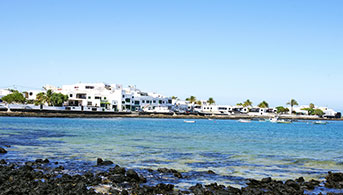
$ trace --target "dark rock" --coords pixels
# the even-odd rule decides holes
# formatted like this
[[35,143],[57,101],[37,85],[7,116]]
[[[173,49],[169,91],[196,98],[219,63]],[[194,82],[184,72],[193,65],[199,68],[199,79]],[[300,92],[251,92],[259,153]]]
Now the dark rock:
[[106,165],[104,166],[115,164],[111,161],[107,160],[108,161],[103,161],[102,165]]
[[260,181],[263,183],[270,183],[272,181],[271,177],[266,177],[268,178],[264,178]]
[[191,186],[189,189],[190,191],[196,195],[204,194],[206,190],[205,189],[202,185],[198,183],[199,184],[194,185],[196,186]]
[[303,177],[299,177],[299,178],[295,180],[296,182],[301,183],[305,182],[304,178]]
[[128,191],[126,190],[122,190],[120,194],[123,195],[129,195]]
[[126,179],[125,176],[121,175],[110,175],[112,176],[108,176],[108,179],[114,183],[121,183],[125,182]]
[[161,173],[169,173],[169,169],[165,168],[158,168],[157,171]]
[[24,171],[30,171],[34,170],[32,166],[25,165],[21,167],[20,166],[19,170]]
[[179,178],[183,178],[181,173],[178,172],[173,174],[175,178],[176,177]]
[[253,179],[248,179],[249,183],[246,184],[249,186],[259,186],[261,182],[257,180]]
[[1,159],[0,162],[0,164],[7,164],[7,162],[3,159]]
[[104,161],[103,159],[99,158],[97,160],[97,165],[99,166],[104,165],[104,166],[108,165],[112,165],[114,163],[111,161]]
[[109,172],[112,173],[116,174],[120,174],[124,175],[126,171],[125,168],[121,167],[118,165],[117,165],[113,168],[109,169]]
[[25,165],[32,166],[36,163],[33,162],[25,162]]
[[147,171],[151,173],[155,170],[149,168],[145,170],[147,170]]
[[43,162],[44,163],[48,163],[51,162],[47,159],[44,159]]
[[10,148],[12,146],[8,145],[4,145],[5,147]]
[[64,167],[62,166],[58,166],[60,167],[57,167],[53,170],[56,171],[60,171],[64,170]]
[[177,173],[179,172],[174,169],[160,168],[158,168],[157,171],[161,173]]
[[102,165],[103,161],[103,159],[99,158],[97,158],[97,165]]
[[342,189],[343,187],[343,173],[335,173],[329,172],[327,176],[326,177],[325,187],[330,188]]
[[179,178],[183,178],[182,174],[176,170],[174,169],[160,168],[158,168],[157,171],[161,173],[166,173],[173,174],[173,176]]
[[305,186],[305,189],[311,190],[315,189],[315,185],[311,184],[313,183],[307,182],[303,182],[303,186]]
[[5,148],[0,147],[0,154],[4,154],[8,152],[4,149]]
[[207,173],[210,174],[216,174],[214,171],[210,170],[208,170]]
[[140,179],[139,175],[132,169],[129,169],[129,171],[128,169],[126,173],[127,177],[134,179],[135,181],[139,181]]
[[292,180],[287,180],[285,183],[286,185],[291,187],[295,189],[295,190],[299,190],[300,189],[300,185],[294,181]]
[[36,159],[35,162],[38,163],[43,163],[44,162],[43,159]]

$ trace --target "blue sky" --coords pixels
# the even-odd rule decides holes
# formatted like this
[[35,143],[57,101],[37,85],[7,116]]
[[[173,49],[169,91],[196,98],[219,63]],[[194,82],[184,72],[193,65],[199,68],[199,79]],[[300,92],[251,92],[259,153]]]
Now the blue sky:
[[343,88],[342,84],[343,70],[343,1],[290,0],[230,1],[104,1],[42,1],[0,1],[0,88],[15,85],[39,88],[46,84],[59,85],[80,82],[99,82],[129,84],[134,84],[141,89],[184,98],[193,95],[202,100],[212,96],[219,104],[235,104],[249,98],[256,104],[265,99],[271,106],[284,105],[289,99],[294,98],[301,104],[308,104],[312,102],[317,105],[328,106],[343,111]]

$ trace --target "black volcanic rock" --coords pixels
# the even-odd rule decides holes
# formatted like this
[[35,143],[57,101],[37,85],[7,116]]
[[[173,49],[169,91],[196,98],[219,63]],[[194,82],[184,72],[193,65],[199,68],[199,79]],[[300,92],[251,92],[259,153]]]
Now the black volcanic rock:
[[157,171],[161,173],[169,173],[174,175],[172,176],[179,178],[183,178],[182,174],[176,170],[174,169],[162,168],[158,168]]
[[342,189],[343,187],[343,173],[336,173],[328,172],[328,175],[326,177],[325,187],[330,188]]
[[0,147],[0,154],[4,154],[8,152],[4,149],[5,148]]
[[[55,170],[61,170],[65,169],[61,166],[54,169],[55,165],[48,166],[44,166],[44,171],[40,171],[36,168],[45,160],[38,160],[38,161],[25,163],[25,165],[17,164],[9,164],[4,160],[0,160],[0,164],[3,162],[7,163],[0,166],[0,195],[5,194],[97,194],[94,190],[105,184],[109,186],[107,194],[129,194],[154,195],[159,194],[172,195],[181,194],[208,195],[253,195],[257,194],[266,195],[303,195],[305,190],[312,190],[319,186],[321,182],[316,180],[305,181],[302,177],[294,180],[280,181],[274,180],[269,177],[259,180],[251,179],[247,180],[247,186],[240,189],[229,186],[220,185],[216,183],[206,185],[198,184],[189,188],[189,191],[181,191],[174,188],[174,184],[162,183],[158,178],[148,177],[150,186],[141,185],[148,180],[143,177],[136,171],[132,169],[126,169],[117,165],[105,171],[96,172],[96,174],[89,171],[81,175],[67,174],[67,172],[59,172]],[[343,173],[329,173],[326,178],[325,186],[332,188],[343,188]],[[178,172],[173,169],[160,168],[158,172],[176,176]],[[104,161],[100,161],[101,165]]]
[[104,161],[103,159],[99,158],[97,160],[97,166],[103,166],[101,165],[107,166],[105,165],[110,165],[115,164],[111,161]]
[[126,170],[124,169],[126,168],[121,167],[118,165],[117,165],[113,168],[109,169],[109,171],[110,173],[119,174],[125,175]]

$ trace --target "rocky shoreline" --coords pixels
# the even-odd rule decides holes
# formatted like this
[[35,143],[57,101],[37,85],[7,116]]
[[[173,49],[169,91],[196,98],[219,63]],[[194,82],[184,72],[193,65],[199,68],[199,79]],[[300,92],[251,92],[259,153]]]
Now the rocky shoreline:
[[[171,195],[185,194],[206,195],[222,195],[226,194],[239,195],[264,194],[287,194],[291,195],[306,194],[343,194],[343,173],[328,173],[324,181],[313,180],[305,181],[303,177],[294,180],[278,181],[268,177],[260,180],[250,179],[246,179],[246,186],[239,188],[212,183],[207,185],[197,184],[192,186],[187,189],[178,189],[172,184],[158,182],[154,185],[146,185],[155,177],[144,177],[135,170],[125,168],[115,164],[111,161],[104,160],[99,157],[93,166],[106,167],[106,171],[99,171],[95,172],[87,171],[83,174],[69,174],[59,162],[46,159],[38,159],[24,163],[14,162],[8,163],[6,159],[1,158],[7,152],[5,148],[0,148],[1,153],[0,158],[0,195],[19,194],[117,194],[125,195],[129,194],[146,195],[164,194]],[[179,179],[184,177],[184,173],[178,171],[174,169],[162,168],[155,169],[157,170],[149,169],[145,170],[146,172],[159,175],[161,177],[170,176]],[[208,174],[217,174],[209,169]],[[329,189],[337,189],[335,192]]]
[[[166,113],[168,114],[154,113],[118,113],[96,112],[89,112],[67,111],[69,112],[63,111],[53,111],[55,112],[43,110],[31,111],[13,111],[9,112],[5,111],[0,111],[0,116],[15,117],[31,117],[54,118],[151,118],[174,119],[210,119],[208,118],[215,119],[231,120],[246,119],[269,119],[270,116],[249,115],[245,114],[229,115],[209,115],[203,116],[205,115],[189,114],[174,114]],[[279,116],[280,119],[303,120],[321,120],[342,121],[343,118],[333,118],[333,119],[313,117],[314,116],[300,116],[298,115],[290,116],[284,115],[286,116]]]

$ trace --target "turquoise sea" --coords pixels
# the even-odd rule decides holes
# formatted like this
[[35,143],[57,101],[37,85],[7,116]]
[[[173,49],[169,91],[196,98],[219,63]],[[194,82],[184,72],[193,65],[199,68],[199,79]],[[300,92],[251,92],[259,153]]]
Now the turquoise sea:
[[[0,117],[0,146],[11,145],[8,153],[0,157],[11,161],[22,162],[39,158],[47,158],[53,161],[58,161],[74,172],[85,170],[90,167],[96,171],[95,163],[98,157],[108,160],[125,167],[134,168],[144,174],[144,168],[156,169],[160,167],[175,168],[187,176],[183,179],[175,180],[168,178],[158,178],[162,181],[173,183],[180,187],[185,187],[198,183],[205,183],[216,182],[227,185],[240,186],[246,178],[260,179],[269,176],[280,180],[292,179],[303,176],[307,179],[313,178],[320,179],[329,171],[343,171],[343,122],[331,121],[326,125],[315,125],[310,122],[295,122],[291,124],[281,124],[253,121],[249,123],[240,123],[235,120],[196,120],[196,123],[184,123],[182,119],[131,119],[125,118],[103,119],[30,118]],[[213,170],[217,175],[208,174],[207,170]]]

